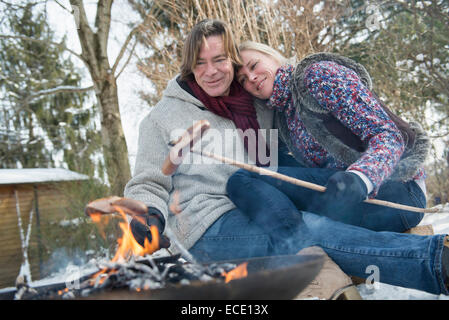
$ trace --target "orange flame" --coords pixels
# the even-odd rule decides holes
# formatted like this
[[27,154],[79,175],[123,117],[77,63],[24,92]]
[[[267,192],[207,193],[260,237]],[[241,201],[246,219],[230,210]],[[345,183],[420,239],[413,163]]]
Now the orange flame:
[[[130,226],[127,222],[118,223],[123,232],[123,236],[118,241],[119,246],[113,259],[112,258],[112,263],[121,260],[125,260],[132,256],[143,256],[154,252],[159,249],[159,235],[158,230],[156,226],[150,226],[150,231],[152,238],[151,244],[146,237],[145,239],[143,247],[136,241],[132,233]],[[113,206],[121,215],[125,221],[127,220],[125,214],[121,208]]]
[[[123,233],[122,237],[117,240],[119,246],[118,247],[114,257],[110,262],[125,261],[134,256],[142,256],[153,253],[159,249],[159,233],[156,226],[150,226],[150,232],[153,240],[150,243],[146,237],[145,239],[143,248],[136,240],[133,235],[129,224],[127,221],[126,215],[120,207],[114,205],[114,207],[124,220],[124,222],[120,222],[119,225]],[[98,272],[90,278],[90,284],[93,285],[97,281],[97,277],[107,272],[107,267]],[[101,214],[90,214],[94,222],[100,222]],[[99,279],[99,284],[103,283],[107,277]],[[143,219],[138,219],[140,221],[144,223]],[[113,269],[109,273],[115,272]]]
[[225,278],[225,283],[227,283],[233,280],[246,277],[248,274],[247,270],[247,266],[248,262],[244,262],[228,272],[223,272],[222,274]]
[[63,293],[65,293],[69,291],[69,289],[67,287],[66,288],[62,290],[58,290],[58,292],[57,292],[60,297]]
[[105,228],[109,221],[109,217],[104,215],[100,213],[93,213],[89,215],[91,216],[90,217],[95,224],[97,224],[100,234],[103,239],[106,239]]
[[[101,275],[106,273],[107,269],[108,268],[105,268],[100,271],[94,274],[90,279],[89,283],[92,287],[97,281],[97,278]],[[106,280],[106,277],[98,279],[98,283],[101,284]]]

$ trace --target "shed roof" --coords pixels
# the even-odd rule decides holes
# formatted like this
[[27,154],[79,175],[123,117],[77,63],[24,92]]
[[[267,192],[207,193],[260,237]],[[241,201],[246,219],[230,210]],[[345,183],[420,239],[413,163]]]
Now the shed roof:
[[0,185],[35,183],[56,182],[63,181],[84,180],[88,179],[88,175],[81,174],[76,172],[61,168],[28,168],[24,169],[0,169]]

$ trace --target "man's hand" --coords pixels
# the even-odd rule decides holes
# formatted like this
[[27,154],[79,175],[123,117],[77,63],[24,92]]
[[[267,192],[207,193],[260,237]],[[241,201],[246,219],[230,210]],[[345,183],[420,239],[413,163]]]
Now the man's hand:
[[[157,214],[151,213],[151,207],[148,214],[144,217],[133,218],[130,223],[131,230],[136,241],[143,247],[145,239],[146,237],[151,243],[152,237],[150,230],[150,226],[156,226],[160,234],[159,243],[160,248],[166,248],[170,247],[170,240],[166,236],[162,234],[164,229],[164,222],[160,219],[164,219]],[[141,219],[144,219],[145,224],[142,223]]]

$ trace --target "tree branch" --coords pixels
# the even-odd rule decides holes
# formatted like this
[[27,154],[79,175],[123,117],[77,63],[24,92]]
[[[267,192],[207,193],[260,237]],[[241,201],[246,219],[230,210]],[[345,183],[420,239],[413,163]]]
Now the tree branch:
[[[123,56],[129,43],[132,39],[135,34],[136,34],[138,30],[138,25],[137,27],[133,28],[129,34],[128,35],[120,51],[112,68],[112,74],[114,74],[117,68],[119,63]],[[136,44],[134,44],[132,51],[134,50]]]
[[128,64],[131,59],[132,56],[134,52],[136,46],[138,42],[138,40],[137,38],[132,48],[127,60],[117,75],[116,74],[116,79],[118,79],[120,75],[124,70]]
[[7,39],[17,39],[36,42],[41,42],[61,47],[65,50],[69,52],[78,58],[84,62],[82,63],[86,63],[85,59],[78,53],[70,49],[61,43],[33,38],[25,36],[13,35],[8,35],[0,34],[0,38]]
[[33,93],[25,99],[24,104],[28,104],[29,103],[33,100],[41,96],[54,94],[66,92],[73,93],[79,93],[89,91],[94,89],[94,86],[91,86],[82,88],[74,86],[59,86],[54,88],[38,91],[40,92]]
[[27,3],[27,4],[23,6],[24,5],[15,4],[2,0],[0,0],[0,3],[4,4],[9,7],[15,7],[15,9],[19,8],[20,9],[24,9],[28,6],[33,6],[38,5],[44,3],[46,3],[46,0],[33,2],[34,3]]
[[72,10],[70,10],[60,3],[59,2],[58,0],[54,0],[61,8],[65,10],[71,14],[72,14]]

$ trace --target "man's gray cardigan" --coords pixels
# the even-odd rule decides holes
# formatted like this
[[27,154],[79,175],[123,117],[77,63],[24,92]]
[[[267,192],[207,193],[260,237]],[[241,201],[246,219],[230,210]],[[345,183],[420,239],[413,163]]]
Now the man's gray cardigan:
[[[236,131],[233,121],[219,116],[207,110],[199,100],[180,87],[175,79],[171,79],[168,84],[162,98],[147,116],[141,121],[139,130],[138,149],[134,173],[132,178],[125,187],[124,196],[141,201],[150,207],[155,207],[164,215],[166,222],[166,228],[170,228],[184,247],[189,249],[221,215],[235,207],[226,194],[226,184],[228,179],[238,168],[192,154],[186,157],[173,176],[165,176],[161,171],[162,165],[169,152],[168,142],[181,135],[183,131],[199,120],[206,119],[210,122],[211,127],[202,140],[204,150],[240,161],[247,158],[246,153]],[[255,104],[258,119],[261,129],[273,129],[273,112],[257,102]],[[174,201],[176,192],[179,196],[178,206],[181,212],[177,214],[171,212],[169,207]],[[178,252],[172,241],[172,250]],[[232,139],[224,139],[231,136],[231,131],[234,135]],[[275,143],[276,134],[271,137]]]

